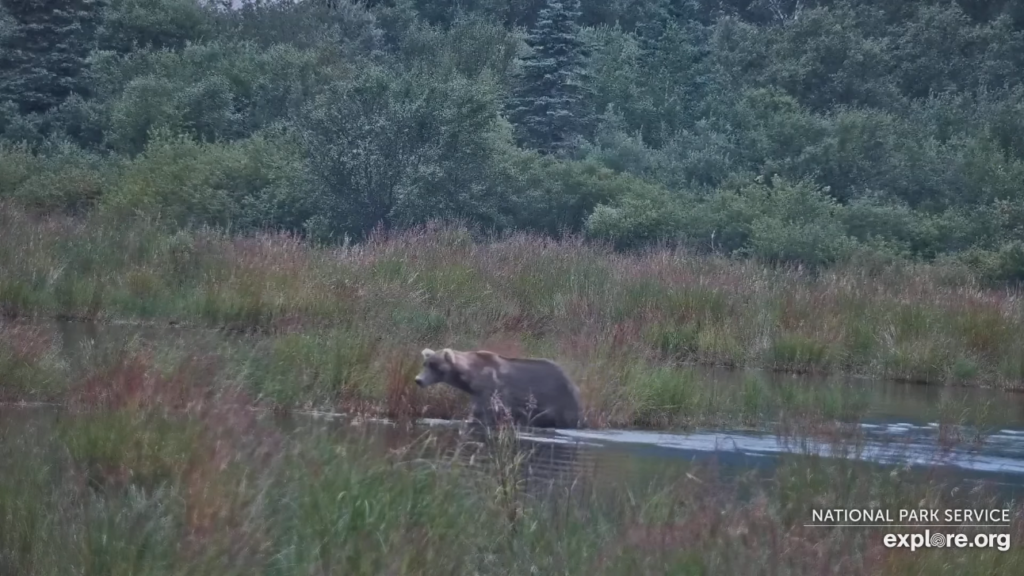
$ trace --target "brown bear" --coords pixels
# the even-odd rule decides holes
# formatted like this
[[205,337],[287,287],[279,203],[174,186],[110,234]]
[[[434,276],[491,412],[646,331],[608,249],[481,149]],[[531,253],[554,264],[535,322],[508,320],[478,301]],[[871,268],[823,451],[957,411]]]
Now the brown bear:
[[580,394],[578,388],[558,365],[550,360],[542,359],[504,357],[489,351],[459,351],[447,348],[437,353],[429,348],[422,351],[423,369],[415,379],[416,384],[423,388],[443,382],[471,395],[473,407],[473,417],[483,425],[494,425],[499,409],[517,425],[544,428],[576,429],[582,426]]

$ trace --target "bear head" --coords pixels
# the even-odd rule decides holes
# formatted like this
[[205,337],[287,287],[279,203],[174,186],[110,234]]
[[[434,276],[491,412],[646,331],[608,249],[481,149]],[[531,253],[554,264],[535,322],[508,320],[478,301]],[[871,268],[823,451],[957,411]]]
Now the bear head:
[[415,381],[418,386],[425,388],[443,382],[454,384],[461,378],[463,368],[458,363],[458,353],[448,348],[438,352],[427,348],[422,351],[423,361],[423,370],[416,376]]

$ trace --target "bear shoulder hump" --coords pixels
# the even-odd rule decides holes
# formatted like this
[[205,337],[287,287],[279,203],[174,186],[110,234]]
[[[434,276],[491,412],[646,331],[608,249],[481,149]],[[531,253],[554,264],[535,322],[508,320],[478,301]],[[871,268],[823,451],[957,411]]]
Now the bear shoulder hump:
[[476,357],[476,359],[481,366],[491,368],[499,371],[503,371],[502,369],[507,363],[507,361],[499,355],[493,352],[484,350],[479,350],[473,353]]

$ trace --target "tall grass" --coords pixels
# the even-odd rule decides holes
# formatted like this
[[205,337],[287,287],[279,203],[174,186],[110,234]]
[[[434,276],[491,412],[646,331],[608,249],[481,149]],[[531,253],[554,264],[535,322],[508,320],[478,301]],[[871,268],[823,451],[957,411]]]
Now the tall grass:
[[[671,422],[696,424],[714,419],[754,419],[776,401],[756,383],[719,390],[690,371],[688,364],[719,365],[826,374],[852,373],[907,380],[1020,387],[1024,373],[1019,337],[1024,321],[1018,292],[983,290],[969,276],[938,266],[881,269],[841,268],[817,275],[665,249],[629,256],[576,240],[554,241],[526,235],[479,243],[458,226],[430,226],[344,248],[316,248],[290,236],[274,234],[240,237],[213,230],[167,232],[154,223],[54,217],[36,220],[8,204],[0,207],[0,305],[7,319],[40,317],[141,320],[218,327],[263,335],[246,343],[248,353],[231,353],[235,377],[246,381],[253,398],[280,406],[361,406],[393,413],[441,415],[460,408],[460,398],[410,394],[405,388],[420,348],[445,346],[551,357],[563,364],[580,384],[590,419],[597,424],[657,426]],[[7,343],[0,361],[14,367],[23,365],[24,345]],[[33,392],[45,385],[17,384]],[[4,387],[7,395],[30,395]]]
[[[6,368],[0,379],[0,401],[36,401],[99,408],[122,404],[157,405],[180,411],[210,395],[229,390],[244,394],[249,407],[344,412],[353,415],[389,418],[401,424],[420,418],[465,418],[469,412],[468,397],[451,387],[417,388],[411,380],[419,368],[419,354],[349,329],[316,329],[272,335],[229,335],[189,328],[165,328],[69,323],[26,323],[0,319],[0,364]],[[767,373],[753,371],[742,375],[727,370],[705,371],[693,366],[649,365],[635,360],[622,366],[619,374],[607,370],[603,377],[620,377],[619,384],[584,390],[590,427],[692,428],[697,427],[739,427],[756,428],[858,421],[873,407],[872,392],[859,381],[827,380],[809,383],[789,378],[774,382]],[[968,390],[950,389],[938,405],[925,410],[915,405],[895,409],[902,414],[935,419],[958,433],[968,426],[1003,421],[1015,406],[974,403]],[[514,352],[519,348],[494,339],[491,347]],[[900,400],[887,397],[886,406]]]
[[102,409],[0,421],[0,570],[5,574],[355,574],[634,574],[638,573],[727,574],[1007,574],[1023,560],[1018,544],[1024,532],[1017,506],[1010,549],[930,549],[913,552],[883,547],[881,529],[807,528],[813,508],[885,508],[1004,507],[986,490],[955,491],[940,478],[918,479],[902,469],[882,475],[862,462],[786,456],[772,475],[759,477],[681,461],[658,465],[642,459],[594,462],[595,470],[571,481],[553,481],[547,490],[524,491],[522,470],[532,457],[507,435],[491,440],[490,466],[482,467],[435,447],[437,437],[399,441],[385,454],[355,428],[339,431],[314,422],[283,428],[223,395],[175,414],[157,404],[113,403]]
[[54,400],[60,398],[65,388],[68,377],[67,366],[61,357],[60,350],[51,333],[41,326],[11,324],[0,319],[0,402]]
[[[913,568],[929,574],[1004,574],[1022,560],[1017,545],[1006,551],[979,549],[908,551],[883,547],[881,529],[807,529],[811,508],[883,507],[887,508],[1004,507],[999,495],[986,489],[956,489],[935,471],[925,475],[901,468],[886,474],[859,460],[785,455],[771,474],[679,461],[616,458],[549,443],[550,461],[523,446],[506,428],[484,437],[482,447],[456,435],[429,434],[417,439],[394,425],[381,433],[355,426],[338,427],[253,411],[252,384],[239,374],[231,354],[161,346],[162,354],[136,339],[90,350],[85,372],[61,382],[64,405],[59,411],[0,408],[0,573],[9,574],[445,574],[605,574],[654,573],[903,574]],[[736,406],[753,412],[769,403],[755,383],[746,383]],[[833,456],[850,456],[859,446],[840,433],[831,442]],[[1014,544],[1024,535],[1018,505],[1011,532]],[[791,443],[810,441],[797,429],[786,437]],[[383,407],[405,402],[388,395]],[[806,400],[785,396],[790,407]]]

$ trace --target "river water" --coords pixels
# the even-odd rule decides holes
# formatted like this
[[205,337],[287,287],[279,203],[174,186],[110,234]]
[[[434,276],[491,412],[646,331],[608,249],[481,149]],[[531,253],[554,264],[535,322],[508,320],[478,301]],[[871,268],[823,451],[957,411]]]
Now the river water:
[[[811,458],[853,458],[870,465],[917,468],[968,480],[982,480],[1004,486],[1015,493],[1024,487],[1024,394],[988,389],[930,386],[851,378],[842,384],[858,389],[863,418],[849,425],[857,439],[849,442],[826,441],[802,435],[771,434],[749,430],[700,430],[683,433],[636,430],[586,430],[532,431],[521,434],[520,441],[532,446],[535,453],[530,462],[541,477],[589,466],[591,470],[615,468],[629,460],[662,463],[708,461],[739,471],[762,470],[770,472],[780,454],[796,454]],[[82,349],[100,340],[133,337],[156,341],[168,337],[168,328],[122,325],[99,326],[77,323],[58,324],[65,359],[73,366],[81,362]],[[455,422],[422,420],[415,429],[402,431],[386,422],[363,424],[363,430],[388,448],[427,430],[441,438],[458,436]],[[823,385],[819,379],[798,376],[763,374],[769,385],[807,387]],[[701,375],[721,386],[740,385],[743,373],[710,368]],[[0,411],[0,418],[20,420],[44,417],[38,409],[7,407]],[[225,337],[214,332],[190,331],[189,339],[209,338],[211,347]],[[298,414],[291,417],[300,420],[345,422],[344,416],[332,415],[318,419]],[[951,433],[961,440],[953,443],[945,441]],[[973,419],[979,426],[964,425]]]

